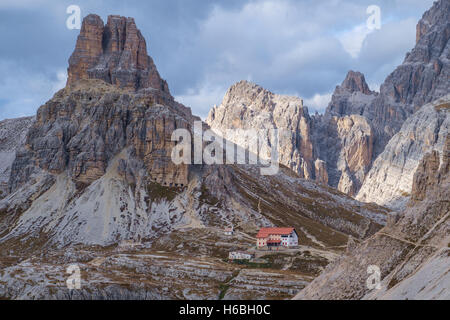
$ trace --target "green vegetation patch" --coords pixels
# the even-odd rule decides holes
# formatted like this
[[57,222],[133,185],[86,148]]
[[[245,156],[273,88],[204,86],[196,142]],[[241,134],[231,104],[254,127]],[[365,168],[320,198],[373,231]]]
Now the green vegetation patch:
[[171,201],[178,195],[178,188],[163,186],[155,182],[150,182],[147,186],[147,191],[152,200],[157,201],[164,199],[165,199],[170,202]]

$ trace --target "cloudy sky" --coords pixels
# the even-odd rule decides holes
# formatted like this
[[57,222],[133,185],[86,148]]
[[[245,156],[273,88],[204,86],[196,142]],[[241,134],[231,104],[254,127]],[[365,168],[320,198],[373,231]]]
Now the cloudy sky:
[[[312,111],[323,111],[336,85],[341,83],[349,69],[363,72],[370,87],[375,90],[402,60],[415,43],[415,25],[422,15],[432,4],[434,0],[158,0],[148,1],[90,0],[0,0],[0,31],[2,43],[0,47],[0,119],[31,115],[59,89],[65,85],[68,59],[74,48],[79,30],[69,30],[66,26],[68,5],[79,5],[82,17],[95,12],[105,20],[108,14],[116,14],[133,17],[147,41],[149,53],[153,58],[163,78],[167,79],[172,93],[179,101],[192,108],[195,114],[205,118],[212,105],[220,103],[228,87],[242,79],[250,80],[276,93],[301,96]],[[367,22],[371,15],[366,12],[371,4],[381,8],[381,29],[368,29]]]

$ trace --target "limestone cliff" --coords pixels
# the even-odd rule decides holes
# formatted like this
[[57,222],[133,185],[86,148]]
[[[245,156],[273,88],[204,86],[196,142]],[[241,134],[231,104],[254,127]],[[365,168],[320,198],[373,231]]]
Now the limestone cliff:
[[435,150],[442,154],[445,144],[446,139],[449,134],[450,122],[450,94],[444,97],[422,107],[416,113],[406,120],[399,132],[390,140],[382,154],[377,157],[362,186],[356,198],[365,202],[375,202],[381,205],[389,206],[394,209],[401,209],[410,198],[413,182],[413,177],[423,156],[430,151]]
[[34,121],[34,117],[26,117],[24,118],[0,120],[0,199],[6,196],[9,192],[8,184],[11,173],[11,167],[16,156],[16,151],[23,146],[28,130]]
[[188,167],[176,167],[170,159],[171,149],[176,143],[170,141],[172,132],[176,128],[189,128],[194,118],[185,118],[184,109],[178,111],[174,102],[170,104],[158,91],[149,90],[134,94],[97,80],[82,80],[56,93],[54,98],[38,109],[35,122],[28,132],[25,147],[18,151],[11,171],[10,192],[14,191],[29,180],[32,175],[43,170],[55,175],[68,171],[70,177],[77,182],[89,184],[103,176],[112,158],[126,149],[144,163],[146,169],[150,172],[153,180],[166,185],[173,184],[187,184]]
[[312,139],[319,158],[326,161],[330,185],[347,194],[354,196],[360,188],[371,165],[373,153],[374,133],[372,127],[365,117],[357,115],[339,117],[335,116],[315,118],[314,134]]
[[[424,156],[413,179],[413,188],[412,199],[404,211],[390,218],[387,226],[362,243],[349,249],[347,253],[326,269],[322,275],[317,278],[297,295],[296,299],[449,299],[450,269],[449,249],[450,235],[450,176],[449,172],[450,150],[450,137],[447,136],[444,149],[441,153],[434,151]],[[369,275],[368,266],[377,266],[381,272],[379,289],[367,286]]]

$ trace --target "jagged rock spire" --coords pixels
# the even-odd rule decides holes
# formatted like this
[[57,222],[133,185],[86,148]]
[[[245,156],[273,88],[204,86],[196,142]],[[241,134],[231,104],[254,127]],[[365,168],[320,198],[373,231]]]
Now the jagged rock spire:
[[345,89],[353,93],[354,92],[360,92],[367,95],[372,94],[372,92],[369,88],[367,84],[364,76],[362,73],[353,71],[349,71],[345,79],[341,85],[341,88]]
[[91,14],[84,18],[82,26],[75,49],[69,60],[68,77],[67,85],[70,85],[81,79],[100,79],[123,88],[135,90],[151,87],[169,93],[168,85],[160,76],[152,59],[147,53],[146,41],[136,26],[134,19],[115,15],[108,16],[106,26],[98,15]]

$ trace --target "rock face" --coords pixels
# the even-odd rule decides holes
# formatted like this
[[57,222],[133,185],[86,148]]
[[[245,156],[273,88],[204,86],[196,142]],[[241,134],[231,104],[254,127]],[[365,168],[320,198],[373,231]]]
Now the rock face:
[[361,186],[366,174],[370,168],[372,162],[375,133],[370,122],[362,115],[365,107],[374,101],[378,94],[371,91],[368,86],[363,75],[358,72],[350,71],[341,85],[337,86],[324,116],[315,116],[315,120],[313,140],[319,157],[327,162],[330,185],[351,196],[355,196]]
[[[421,201],[425,199],[427,190],[431,189],[433,186],[437,185],[439,178],[435,173],[438,172],[440,164],[439,151],[434,150],[430,153],[425,155],[422,161],[420,162],[416,172],[413,179],[412,194],[412,200]],[[450,140],[450,137],[447,138],[447,144]]]
[[[310,117],[307,108],[303,107],[303,101],[298,98],[274,94],[257,85],[245,81],[241,81],[230,88],[226,94],[221,105],[211,110],[206,121],[218,134],[239,145],[243,146],[252,145],[248,137],[238,131],[226,132],[230,129],[259,130],[266,130],[266,134],[259,138],[259,150],[268,150],[273,144],[273,140],[269,133],[268,129],[275,128],[279,130],[279,162],[290,168],[302,177],[330,185],[350,195],[355,195],[359,189],[370,166],[372,159],[374,134],[370,124],[364,117],[356,115],[344,116]],[[357,73],[351,73],[338,90],[345,93],[345,97],[353,92],[356,96],[365,95],[358,90],[371,94],[361,74],[358,78]]]
[[327,164],[323,161],[318,159],[318,160],[315,161],[315,167],[316,181],[319,183],[326,185],[328,185],[328,175],[326,165]]
[[[242,146],[254,146],[258,145],[249,141],[262,132],[263,136],[259,136],[259,146],[260,150],[269,150],[274,141],[268,129],[278,129],[280,133],[279,142],[279,162],[288,167],[305,179],[315,179],[316,175],[314,163],[316,159],[311,136],[311,120],[307,109],[303,107],[303,101],[296,97],[277,95],[255,84],[246,81],[242,81],[232,86],[227,92],[220,106],[213,108],[205,122],[216,132],[230,141]],[[230,129],[256,130],[250,137],[242,134],[238,131],[226,133]]]
[[[448,136],[442,154],[434,151],[424,157],[414,178],[414,183],[412,199],[407,208],[400,214],[391,219],[387,226],[370,238],[348,252],[331,265],[317,278],[297,295],[296,299],[445,299],[450,299],[450,269],[449,247],[450,237],[450,176],[449,172],[450,146],[450,140]],[[367,286],[369,280],[368,266],[377,266],[381,272],[380,290]]]
[[[60,91],[48,102],[38,110],[35,122],[28,132],[25,148],[17,152],[17,156],[11,170],[10,191],[14,191],[29,180],[31,176],[41,170],[57,175],[67,171],[71,179],[79,183],[89,184],[103,176],[106,172],[109,162],[118,154],[128,148],[130,153],[142,160],[145,167],[151,174],[152,179],[164,185],[187,185],[188,167],[177,167],[171,160],[171,150],[175,143],[170,141],[172,132],[177,128],[189,128],[194,117],[185,119],[185,109],[177,110],[177,104],[157,91],[149,90],[136,94],[132,94],[98,80],[82,80]],[[138,172],[131,171],[130,175],[137,178]],[[128,163],[128,170],[138,170],[138,168],[131,168]]]
[[364,180],[365,175],[368,171],[372,162],[374,134],[371,126],[364,117],[357,115],[340,117],[334,116],[325,118],[321,117],[316,120],[313,138],[314,144],[319,158],[324,159],[327,163],[328,172],[330,185],[349,195],[354,196]]
[[0,120],[0,199],[6,196],[9,192],[8,183],[11,172],[11,167],[16,156],[16,151],[23,146],[25,141],[28,130],[34,121],[34,117],[26,117],[24,118]]
[[326,112],[328,115],[341,117],[347,115],[361,115],[364,113],[364,109],[375,99],[378,94],[370,90],[362,73],[353,71],[349,71],[346,77],[341,85],[336,87],[329,105]]
[[[192,135],[193,122],[200,119],[191,115],[190,109],[176,102],[164,86],[143,85],[142,78],[151,68],[138,69],[142,62],[142,39],[132,20],[112,16],[105,27],[97,16],[89,15],[85,20],[70,66],[70,83],[39,109],[27,132],[23,143],[18,142],[5,197],[0,200],[0,270],[0,298],[123,299],[163,299],[278,298],[289,298],[308,283],[335,257],[351,236],[360,241],[372,235],[385,224],[388,210],[372,205],[365,205],[321,184],[303,179],[283,166],[275,176],[260,176],[261,165],[205,165],[175,164],[170,157],[176,142],[170,139],[175,129],[185,129]],[[280,115],[273,122],[283,128],[296,128],[284,141],[293,167],[312,180],[317,170],[317,180],[324,184],[327,179],[325,164],[313,157],[313,146],[309,138],[311,122],[299,99],[275,96],[251,84],[243,83],[232,90],[240,90],[258,104],[241,105],[242,118],[236,117],[236,126],[241,127],[247,113],[262,111],[261,124],[272,121],[263,116],[273,112]],[[252,247],[258,228],[287,224],[299,230],[299,240],[309,250],[302,250],[274,265],[267,275],[259,271],[224,263],[229,251]],[[85,286],[75,294],[67,290],[64,274],[67,263],[76,263],[91,275]],[[222,231],[224,226],[233,226],[236,236],[228,237]],[[15,130],[7,130],[6,141],[12,141]],[[227,97],[234,104],[234,94]]]
[[444,97],[424,106],[413,115],[405,121],[400,131],[390,140],[382,154],[376,159],[361,188],[356,198],[361,201],[368,202],[373,202],[396,209],[401,209],[405,205],[409,198],[411,193],[413,182],[413,177],[418,167],[419,163],[425,154],[433,150],[437,150],[441,154],[444,149],[446,139],[449,134],[450,122],[450,94]]
[[160,76],[152,59],[147,54],[146,42],[141,33],[137,28],[133,18],[127,18],[119,16],[109,16],[106,26],[99,16],[91,14],[84,19],[75,50],[69,60],[68,77],[67,85],[71,85],[81,79],[100,79],[126,89],[136,90],[151,87],[169,93],[168,85]]

